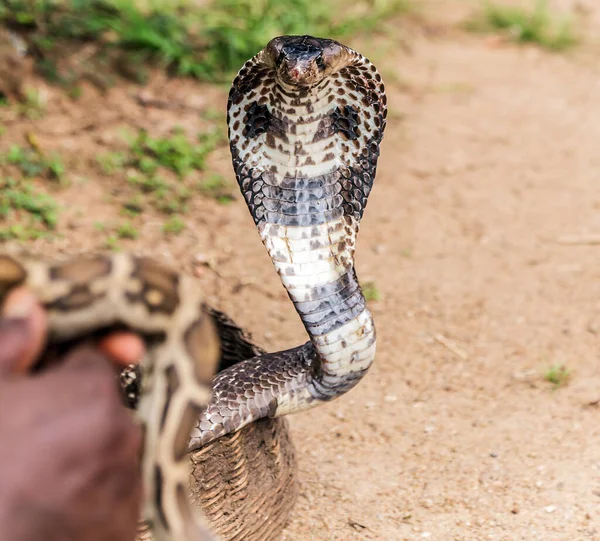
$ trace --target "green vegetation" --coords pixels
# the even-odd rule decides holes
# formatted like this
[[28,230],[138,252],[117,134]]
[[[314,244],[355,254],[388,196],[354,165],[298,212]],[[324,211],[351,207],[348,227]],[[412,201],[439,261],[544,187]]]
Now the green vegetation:
[[[112,176],[120,176],[132,192],[122,203],[121,214],[131,221],[150,207],[172,217],[165,222],[163,230],[166,234],[178,234],[186,227],[179,215],[188,212],[188,203],[195,190],[223,204],[233,200],[232,189],[219,175],[210,175],[202,180],[209,155],[222,140],[222,135],[217,131],[202,132],[193,140],[187,137],[179,127],[166,136],[154,138],[142,130],[128,137],[128,146],[123,151],[113,151],[100,155],[97,159],[101,171]],[[49,196],[37,192],[30,180],[51,180],[63,184],[65,179],[65,167],[62,159],[58,154],[41,152],[34,136],[30,136],[28,146],[13,145],[4,153],[0,153],[0,166],[5,166],[8,173],[13,175],[17,180],[0,180],[2,191],[0,199],[0,219],[10,220],[11,227],[0,227],[0,240],[9,238],[28,239],[47,234],[56,226],[57,206]],[[107,248],[118,249],[118,241],[122,239],[136,239],[139,235],[134,222],[126,221],[118,225],[113,225],[108,231]],[[98,228],[105,229],[103,224],[98,224]]]
[[185,229],[185,222],[181,218],[177,216],[173,216],[164,223],[163,228],[163,232],[167,234],[178,234]]
[[221,204],[226,204],[234,200],[232,185],[222,176],[218,174],[212,174],[198,185],[198,189],[207,196],[215,200]]
[[138,239],[139,234],[136,228],[129,222],[124,222],[117,227],[116,232],[117,236],[122,239]]
[[563,365],[552,365],[544,374],[544,380],[552,384],[555,389],[567,384],[571,378],[571,373],[568,368]]
[[0,241],[11,239],[27,240],[49,235],[57,224],[59,208],[53,198],[46,194],[37,190],[31,182],[12,179],[0,180]]
[[[191,142],[180,127],[175,127],[170,135],[153,139],[146,130],[140,130],[136,135],[125,134],[129,146],[126,152],[116,151],[101,154],[97,159],[103,173],[111,175],[121,172],[124,168],[133,168],[150,177],[154,176],[161,167],[173,171],[180,178],[184,178],[194,171],[203,171],[206,167],[206,161],[209,155],[224,138],[218,130],[208,132],[198,133],[196,141]],[[160,180],[147,178],[146,182],[161,184]],[[159,185],[149,187],[153,190]]]
[[25,178],[42,177],[53,180],[57,180],[62,184],[65,180],[65,168],[62,160],[60,156],[56,154],[51,154],[47,156],[32,148],[26,148],[13,144],[5,154],[0,155],[0,165],[13,165]]
[[122,208],[122,213],[127,216],[134,217],[142,213],[145,207],[144,198],[139,194],[134,195],[136,196],[131,197],[123,203]]
[[[129,146],[125,151],[104,153],[98,157],[98,163],[103,173],[114,175],[124,174],[128,184],[139,192],[126,200],[123,204],[123,214],[132,217],[141,214],[148,204],[160,212],[167,214],[183,214],[187,212],[189,199],[196,190],[224,205],[233,199],[233,187],[220,176],[213,174],[199,181],[193,179],[185,182],[192,173],[205,172],[209,155],[224,139],[220,131],[210,131],[197,134],[195,141],[191,141],[185,134],[182,129],[177,127],[168,136],[153,138],[144,129],[135,134],[125,134]],[[172,224],[166,228],[172,233],[179,227]]]
[[141,171],[148,174],[154,174],[160,166],[173,170],[180,177],[185,177],[193,170],[204,170],[206,165],[206,158],[221,139],[218,132],[202,133],[198,135],[197,142],[191,143],[183,132],[182,128],[175,128],[171,136],[162,138],[152,139],[145,130],[141,130],[132,142],[130,150],[131,155],[126,164],[135,166]]
[[118,172],[125,166],[126,162],[126,157],[124,153],[120,152],[109,152],[97,156],[97,160],[102,170],[102,172],[108,175],[112,175]]
[[381,300],[381,295],[379,290],[376,285],[374,281],[367,281],[361,285],[365,299],[368,301],[377,301]]
[[120,248],[117,237],[113,235],[111,235],[106,239],[105,243],[105,247],[113,251],[120,251],[121,248]]
[[518,43],[535,43],[542,47],[556,51],[562,51],[576,44],[578,40],[574,32],[573,25],[571,19],[565,16],[560,17],[551,13],[549,9],[547,0],[537,0],[533,6],[529,8],[497,4],[489,0],[485,0],[481,13],[466,24],[468,30],[479,32],[500,32],[506,35],[509,39]]
[[18,109],[23,116],[31,120],[36,120],[41,118],[45,115],[46,106],[39,91],[34,88],[26,88],[24,91],[24,96],[22,102],[18,105]]
[[61,157],[56,154],[45,155],[34,148],[12,145],[7,152],[0,154],[0,164],[10,174],[14,173],[17,178],[5,177],[0,177],[0,241],[10,239],[28,240],[50,235],[55,228],[58,220],[59,206],[51,196],[39,190],[34,180],[46,179],[63,183],[65,179],[65,169]]
[[[151,176],[147,177],[143,175],[134,174],[128,176],[127,180],[131,187],[135,187],[148,196],[147,200],[155,209],[165,214],[184,213],[188,211],[187,202],[191,196],[190,190],[186,187],[166,180],[158,176]],[[144,208],[143,199],[138,196],[128,200],[124,205],[124,209],[130,213],[136,214],[140,214]]]
[[[161,66],[173,74],[214,81],[226,79],[273,37],[283,34],[308,34],[343,39],[358,32],[377,30],[382,22],[394,15],[412,9],[409,0],[359,0],[349,5],[341,0],[329,0],[321,3],[310,0],[215,0],[201,6],[192,1],[169,2],[165,0],[142,3],[138,0],[4,0],[0,6],[0,24],[8,25],[26,41],[28,47],[36,53],[38,71],[51,81],[74,87],[80,78],[85,77],[103,86],[111,83],[110,70],[141,83],[147,78],[146,66],[151,63]],[[83,46],[94,44],[85,55],[77,55]]]

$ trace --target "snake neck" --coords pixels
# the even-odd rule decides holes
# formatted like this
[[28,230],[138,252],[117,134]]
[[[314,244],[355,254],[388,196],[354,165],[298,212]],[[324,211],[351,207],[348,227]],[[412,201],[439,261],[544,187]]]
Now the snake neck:
[[317,354],[317,362],[311,368],[308,380],[311,397],[318,400],[330,400],[348,391],[362,378],[374,360],[376,345],[376,334],[373,320],[355,273],[353,262],[353,244],[348,240],[356,238],[356,230],[352,228],[352,221],[347,216],[330,222],[304,227],[266,223],[259,225],[259,231],[276,269],[304,325]]

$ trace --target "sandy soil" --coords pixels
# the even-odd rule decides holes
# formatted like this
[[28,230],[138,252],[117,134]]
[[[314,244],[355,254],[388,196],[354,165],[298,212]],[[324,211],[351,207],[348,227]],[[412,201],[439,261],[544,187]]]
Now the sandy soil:
[[[426,25],[411,29],[408,50],[374,40],[360,44],[361,50],[399,78],[388,77],[391,112],[377,178],[358,238],[357,267],[360,280],[375,280],[383,300],[371,303],[379,336],[377,362],[360,386],[338,401],[290,419],[300,461],[301,496],[284,541],[377,540],[600,540],[600,365],[597,358],[600,327],[600,247],[562,242],[600,234],[600,71],[592,45],[569,55],[556,55],[459,32],[453,23],[469,11],[464,3],[436,2]],[[48,115],[35,123],[6,118],[9,131],[0,141],[1,146],[34,131],[42,148],[73,153],[74,185],[55,194],[67,207],[61,227],[64,238],[36,243],[41,252],[77,252],[103,243],[93,222],[116,219],[121,182],[103,177],[92,163],[95,154],[116,144],[119,126],[147,126],[157,134],[179,123],[195,132],[203,126],[198,113],[208,107],[224,108],[224,93],[191,82],[156,80],[142,93],[168,96],[187,107],[178,110],[141,107],[134,99],[141,89],[121,85],[103,97],[89,88],[76,105],[48,88]],[[198,197],[181,236],[165,239],[151,213],[140,222],[141,238],[122,244],[191,269],[197,255],[212,258],[218,273],[204,268],[201,277],[212,304],[227,311],[252,332],[257,341],[272,351],[305,341],[304,331],[274,271],[241,198],[225,208]],[[573,375],[569,383],[555,390],[542,376],[553,364],[564,364]],[[218,151],[211,165],[233,179],[227,148]]]

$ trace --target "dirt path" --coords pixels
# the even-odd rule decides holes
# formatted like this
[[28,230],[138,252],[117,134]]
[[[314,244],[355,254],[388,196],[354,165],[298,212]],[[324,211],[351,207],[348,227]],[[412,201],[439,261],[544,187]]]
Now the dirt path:
[[[414,36],[411,54],[400,53],[385,60],[408,83],[408,90],[390,85],[390,118],[377,179],[359,236],[357,269],[361,280],[375,280],[383,299],[372,304],[379,336],[377,363],[361,385],[344,399],[290,419],[300,459],[301,497],[284,541],[383,540],[600,540],[600,365],[597,358],[600,327],[600,247],[558,244],[559,236],[600,233],[600,151],[600,69],[584,54],[560,57],[439,28],[434,34]],[[197,253],[215,257],[221,277],[207,270],[202,276],[212,303],[230,313],[268,349],[285,348],[305,340],[304,332],[282,288],[241,199],[226,208],[204,200],[194,201],[188,227],[180,237],[165,239],[151,218],[143,223],[140,239],[127,245],[188,267]],[[78,105],[54,104],[36,128],[41,145],[79,152],[83,167],[122,125],[198,126],[196,116],[184,111],[147,110],[133,106],[129,88],[111,91],[102,111],[89,107],[99,97],[87,92]],[[36,245],[42,252],[75,251],[101,244],[93,222],[115,218],[119,184],[92,170],[59,196],[68,206],[64,240]],[[199,107],[222,106],[223,95],[206,95],[192,84],[178,82],[162,87]],[[541,376],[553,364],[564,364],[572,373],[571,383],[556,390]],[[83,122],[91,114],[106,127],[57,136],[56,131]],[[225,148],[215,158],[213,166],[232,176]],[[19,140],[32,125],[12,123],[9,139]]]
[[[585,405],[600,399],[598,246],[560,246],[555,240],[561,236],[600,233],[599,72],[585,61],[507,46],[492,46],[489,40],[456,34],[413,42],[413,54],[395,59],[399,70],[413,88],[412,96],[390,90],[391,109],[405,117],[401,122],[390,120],[377,180],[361,230],[358,252],[358,276],[376,280],[384,299],[373,305],[379,336],[377,365],[359,388],[348,397],[308,415],[291,419],[301,459],[303,495],[285,540],[416,539],[451,540],[600,540],[600,409]],[[574,373],[570,385],[555,391],[540,377],[550,365],[563,363]]]

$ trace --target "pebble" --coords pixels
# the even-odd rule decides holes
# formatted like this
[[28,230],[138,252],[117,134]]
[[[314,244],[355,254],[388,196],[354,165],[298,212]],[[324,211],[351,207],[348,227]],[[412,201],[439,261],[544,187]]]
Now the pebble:
[[554,513],[556,509],[556,507],[552,505],[548,505],[550,506],[545,507],[545,509],[544,509],[546,513]]
[[198,264],[207,264],[210,262],[210,258],[208,254],[202,253],[197,253],[194,257],[194,262]]
[[82,227],[83,225],[83,221],[78,219],[73,219],[68,222],[67,227],[72,230],[78,229]]

